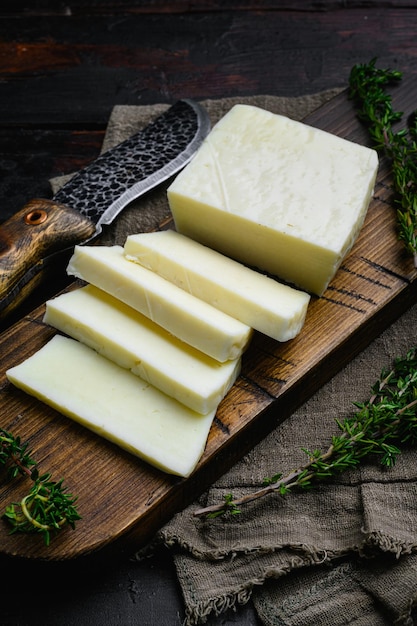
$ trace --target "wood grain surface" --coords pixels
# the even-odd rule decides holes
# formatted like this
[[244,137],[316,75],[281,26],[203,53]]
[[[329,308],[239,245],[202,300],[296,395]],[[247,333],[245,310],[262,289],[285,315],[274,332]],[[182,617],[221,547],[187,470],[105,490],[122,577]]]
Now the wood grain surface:
[[[244,357],[242,374],[220,406],[208,439],[206,450],[194,474],[187,480],[166,476],[16,389],[6,381],[5,370],[38,350],[55,332],[42,323],[43,305],[1,335],[0,425],[27,440],[42,471],[50,471],[56,479],[63,476],[68,489],[78,496],[78,508],[82,518],[75,530],[67,529],[47,550],[37,536],[9,535],[5,525],[0,525],[0,546],[4,554],[51,560],[68,559],[95,551],[115,541],[145,541],[176,511],[181,509],[322,385],[416,300],[416,272],[397,239],[388,164],[381,160],[375,193],[364,226],[354,247],[323,296],[312,299],[304,328],[297,338],[283,345],[257,333]],[[345,92],[304,120],[309,124],[361,143],[368,143],[367,134],[358,121]],[[417,98],[417,85],[405,80],[395,91],[395,105],[405,112],[405,121]],[[22,480],[16,484],[0,483],[0,510],[25,491],[26,486]]]

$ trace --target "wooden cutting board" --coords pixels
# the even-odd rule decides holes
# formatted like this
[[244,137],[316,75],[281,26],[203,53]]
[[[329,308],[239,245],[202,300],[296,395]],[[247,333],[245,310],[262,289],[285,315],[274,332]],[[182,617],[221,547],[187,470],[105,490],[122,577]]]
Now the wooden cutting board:
[[[45,548],[41,536],[11,535],[5,522],[0,520],[0,551],[5,554],[45,560],[69,559],[94,552],[105,547],[124,545],[129,539],[136,547],[148,539],[177,511],[185,506],[317,390],[416,300],[417,273],[397,239],[395,214],[392,204],[388,163],[381,160],[377,184],[364,226],[354,247],[322,298],[312,297],[304,328],[295,340],[282,345],[257,333],[244,357],[242,374],[220,406],[208,439],[206,450],[194,474],[185,480],[163,474],[13,387],[6,379],[5,371],[35,352],[53,336],[54,331],[42,323],[43,305],[0,335],[1,368],[0,377],[0,426],[27,440],[41,472],[50,472],[55,481],[63,477],[69,491],[78,496],[78,509],[82,517],[74,529],[64,530]],[[357,119],[345,92],[305,119],[307,123],[359,143],[368,144],[368,135]],[[8,483],[0,476],[0,511],[27,493],[28,481],[21,479]],[[408,115],[417,103],[417,85],[404,82],[395,90],[394,106]]]

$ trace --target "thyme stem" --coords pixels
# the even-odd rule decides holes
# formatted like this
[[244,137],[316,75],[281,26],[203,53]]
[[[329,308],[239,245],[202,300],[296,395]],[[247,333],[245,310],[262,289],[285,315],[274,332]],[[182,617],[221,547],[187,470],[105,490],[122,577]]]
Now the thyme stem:
[[12,526],[11,533],[19,532],[26,533],[38,532],[42,534],[46,545],[49,545],[52,533],[57,531],[66,525],[70,525],[73,529],[77,520],[81,519],[75,507],[76,498],[66,492],[62,480],[58,482],[52,481],[50,474],[39,475],[36,462],[27,450],[28,444],[22,444],[19,437],[15,437],[7,431],[0,429],[0,464],[7,468],[8,478],[14,478],[20,474],[30,478],[33,482],[32,487],[27,495],[22,498],[20,502],[8,505],[2,517]]
[[397,210],[398,237],[403,243],[407,252],[413,257],[414,265],[417,269],[417,117],[415,113],[409,118],[409,128],[394,132],[394,125],[402,119],[403,113],[393,110],[392,99],[386,90],[388,86],[401,80],[403,74],[396,70],[376,68],[376,59],[373,59],[369,64],[357,64],[352,68],[349,79],[349,94],[357,108],[358,116],[367,126],[375,149],[384,154],[390,159],[393,178],[392,187],[395,195],[394,204]]
[[284,496],[296,488],[309,490],[322,481],[328,480],[346,470],[355,468],[364,458],[379,456],[381,465],[388,468],[393,466],[400,451],[396,444],[410,444],[417,443],[417,348],[413,348],[402,358],[395,359],[393,367],[389,372],[383,371],[372,388],[372,394],[367,402],[354,404],[358,409],[353,416],[342,421],[335,419],[341,434],[333,436],[330,445],[325,452],[304,450],[308,456],[308,462],[285,475],[281,473],[265,480],[265,486],[239,498],[234,498],[232,494],[226,494],[222,502],[194,511],[194,517],[213,518],[227,513],[238,514],[241,506],[274,492]]

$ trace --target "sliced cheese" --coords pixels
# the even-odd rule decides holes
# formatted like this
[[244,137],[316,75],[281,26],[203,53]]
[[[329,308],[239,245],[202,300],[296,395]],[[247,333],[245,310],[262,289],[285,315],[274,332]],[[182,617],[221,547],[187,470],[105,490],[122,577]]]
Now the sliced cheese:
[[120,367],[86,346],[70,338],[57,335],[32,356],[6,372],[8,379],[16,386],[93,431],[165,472],[185,477],[193,471],[203,452],[215,411],[202,415],[192,411],[126,370]]
[[121,246],[76,246],[68,265],[67,272],[105,291],[135,309],[178,338],[215,359],[222,362],[238,358],[248,345],[252,332],[250,327],[218,310],[181,289],[170,282],[147,269],[126,259]]
[[282,284],[174,231],[161,231],[128,236],[124,246],[127,257],[134,260],[174,283],[188,292],[261,332],[279,341],[286,341],[297,335],[304,323],[310,296],[303,292]]
[[153,322],[138,312],[92,285],[84,287],[62,294],[47,302],[44,322],[72,337],[84,343],[120,366],[129,370],[171,397],[195,411],[204,414],[214,410],[236,380],[240,370],[240,358],[221,363],[202,353],[175,338]]
[[177,231],[227,255],[268,272],[315,294],[322,294],[356,239],[364,220],[373,191],[377,172],[378,160],[376,151],[291,119],[248,105],[235,105],[214,127],[193,159],[168,188],[168,198]]

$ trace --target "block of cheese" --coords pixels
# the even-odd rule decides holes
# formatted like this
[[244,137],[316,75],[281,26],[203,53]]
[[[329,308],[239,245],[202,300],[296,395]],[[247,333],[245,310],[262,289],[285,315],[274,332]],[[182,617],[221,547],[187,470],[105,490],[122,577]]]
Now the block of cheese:
[[257,330],[279,341],[286,341],[297,335],[304,323],[310,296],[306,293],[280,283],[174,231],[159,231],[128,236],[124,246],[127,257],[134,260],[176,284],[183,289]]
[[172,283],[143,267],[126,259],[121,246],[76,246],[68,265],[67,272],[105,291],[135,309],[178,338],[215,359],[222,362],[239,357],[247,346],[252,334],[252,329],[248,326],[184,291]]
[[120,366],[129,370],[171,397],[195,411],[204,414],[214,410],[235,381],[240,371],[240,358],[221,363],[177,339],[143,315],[106,293],[91,285],[87,286],[62,294],[47,302],[44,322],[87,345]]
[[193,471],[203,452],[215,411],[202,415],[190,410],[125,369],[120,367],[83,344],[70,338],[56,335],[35,354],[6,372],[9,381],[19,388],[124,449],[166,472],[185,477]]
[[244,263],[264,270],[314,294],[322,294],[355,241],[362,225],[372,196],[378,165],[376,151],[307,125],[250,105],[235,105],[213,128],[194,157],[168,188],[168,198],[177,231]]

